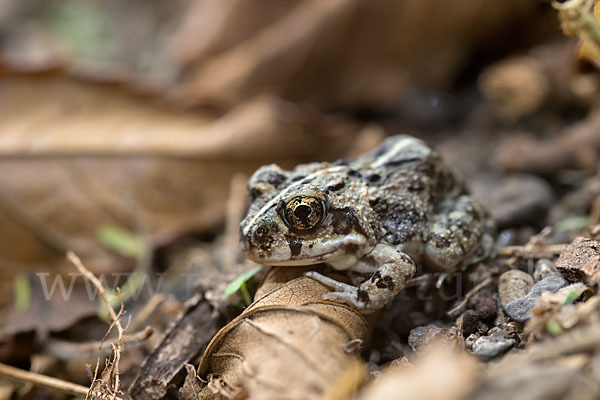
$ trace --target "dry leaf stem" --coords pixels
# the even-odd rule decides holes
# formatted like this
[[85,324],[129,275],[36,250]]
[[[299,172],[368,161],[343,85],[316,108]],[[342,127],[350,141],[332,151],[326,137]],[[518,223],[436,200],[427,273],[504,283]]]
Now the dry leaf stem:
[[81,274],[91,282],[97,289],[99,294],[105,303],[112,321],[103,340],[104,341],[114,326],[116,327],[118,335],[116,343],[112,343],[113,351],[112,361],[108,362],[105,371],[107,371],[109,376],[108,383],[98,378],[99,362],[100,357],[99,355],[94,374],[94,379],[87,393],[86,400],[89,398],[93,399],[99,389],[101,392],[108,391],[111,399],[116,399],[120,398],[119,394],[121,393],[120,388],[121,385],[119,371],[119,365],[121,353],[124,345],[124,329],[120,321],[120,318],[123,312],[123,302],[121,298],[121,308],[117,314],[112,307],[108,294],[99,279],[85,267],[81,261],[73,252],[69,251],[66,256],[75,266]]
[[462,301],[455,307],[446,313],[451,316],[456,314],[460,312],[465,306],[471,297],[492,282],[492,278],[488,277],[474,287],[467,293]]
[[529,245],[519,246],[505,246],[498,249],[497,252],[498,256],[511,257],[517,256],[523,258],[546,258],[555,256],[561,253],[567,245],[565,244],[554,244],[552,245],[539,245],[533,247]]
[[88,388],[87,387],[70,382],[40,374],[28,371],[27,371],[0,363],[0,376],[15,381],[25,383],[30,383],[37,386],[42,386],[48,388],[53,389],[76,396],[86,396],[88,392]]

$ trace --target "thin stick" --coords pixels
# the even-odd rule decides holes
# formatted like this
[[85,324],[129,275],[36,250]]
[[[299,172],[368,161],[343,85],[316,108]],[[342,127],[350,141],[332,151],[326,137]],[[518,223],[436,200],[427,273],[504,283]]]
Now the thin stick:
[[130,330],[136,331],[140,330],[142,324],[148,320],[166,300],[166,296],[160,293],[155,295],[144,305],[140,311],[136,313],[136,316],[132,322]]
[[451,316],[458,312],[462,310],[471,297],[480,290],[492,282],[492,278],[488,277],[474,287],[467,293],[462,301],[455,307],[447,312],[447,315]]
[[517,255],[521,257],[542,258],[551,257],[560,254],[565,248],[568,244],[555,244],[551,245],[547,245],[533,246],[528,245],[522,246],[508,246],[500,247],[497,251],[498,256],[513,256]]
[[[104,287],[97,277],[86,268],[81,261],[73,252],[69,251],[66,255],[69,260],[73,263],[80,273],[92,283],[97,289],[99,294],[105,303],[109,314],[112,318],[112,322],[104,338],[106,338],[114,325],[117,329],[118,336],[116,345],[113,343],[113,359],[110,364],[109,375],[113,383],[112,390],[113,388],[112,398],[116,399],[120,390],[120,386],[119,363],[121,354],[124,344],[123,339],[124,333],[124,329],[120,321],[120,318],[123,312],[123,302],[121,298],[121,308],[119,313],[115,313],[107,293]],[[99,363],[98,361],[94,375],[94,379],[86,397],[92,396],[92,392],[95,384],[98,372]]]
[[0,376],[18,382],[31,384],[57,390],[75,396],[86,396],[88,392],[89,388],[63,380],[32,372],[27,371],[0,363]]
[[[113,321],[117,320],[117,315],[114,310],[110,305],[111,303],[107,293],[105,289],[99,279],[94,276],[89,270],[87,270],[79,258],[73,252],[69,251],[67,253],[67,258],[73,263],[80,273],[90,281],[98,290],[98,292],[107,305],[108,307],[108,312],[113,320]],[[114,323],[120,333],[123,333],[123,328],[119,321]]]

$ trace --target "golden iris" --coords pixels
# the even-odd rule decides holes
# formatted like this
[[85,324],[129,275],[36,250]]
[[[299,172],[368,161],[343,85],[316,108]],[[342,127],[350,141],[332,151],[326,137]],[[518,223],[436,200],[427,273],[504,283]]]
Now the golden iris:
[[308,230],[314,228],[323,220],[325,213],[325,209],[323,201],[318,198],[310,196],[297,196],[288,201],[285,205],[283,211],[283,216],[286,223],[293,228],[299,230]]

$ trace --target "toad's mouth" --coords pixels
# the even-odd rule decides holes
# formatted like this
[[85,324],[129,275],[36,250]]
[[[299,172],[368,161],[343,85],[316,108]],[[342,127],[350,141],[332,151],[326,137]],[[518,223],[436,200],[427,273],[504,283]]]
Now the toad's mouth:
[[310,256],[299,257],[297,256],[293,256],[289,253],[280,257],[273,256],[263,257],[251,251],[246,251],[246,257],[250,260],[254,262],[268,266],[294,266],[311,265],[325,262],[336,255],[341,249],[334,249],[334,250]]
[[370,249],[365,238],[357,234],[353,234],[329,240],[315,241],[288,240],[286,244],[278,247],[269,249],[271,251],[265,252],[251,248],[245,248],[245,254],[248,259],[257,263],[269,266],[295,266],[310,265],[338,260],[338,259],[350,257],[355,258],[359,258],[370,251]]

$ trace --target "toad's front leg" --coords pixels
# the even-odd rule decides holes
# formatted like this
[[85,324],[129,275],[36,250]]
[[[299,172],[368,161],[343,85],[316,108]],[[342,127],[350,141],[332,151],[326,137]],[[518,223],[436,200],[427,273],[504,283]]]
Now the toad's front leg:
[[343,283],[314,272],[307,272],[306,275],[335,290],[324,295],[325,299],[342,301],[352,305],[364,312],[373,312],[382,308],[394,298],[405,287],[407,282],[415,272],[415,265],[411,258],[407,255],[386,244],[379,244],[370,252],[349,269],[359,272],[366,273],[372,272],[371,277],[365,281],[358,287]]

